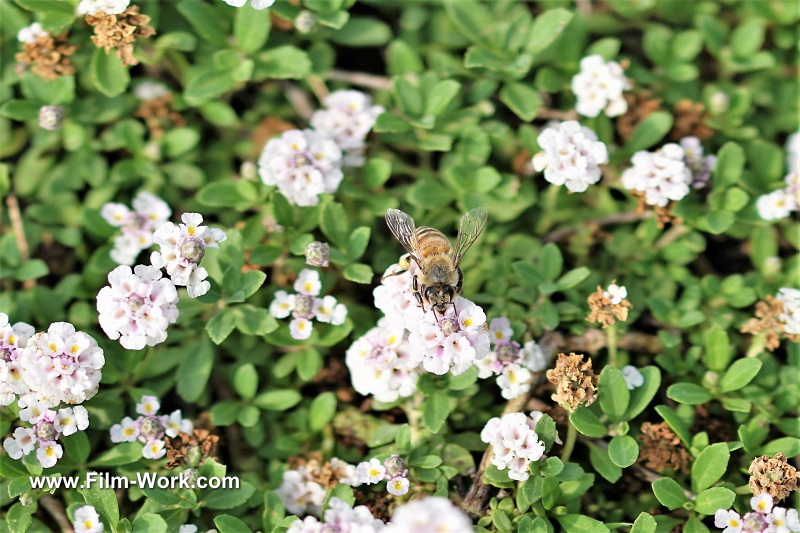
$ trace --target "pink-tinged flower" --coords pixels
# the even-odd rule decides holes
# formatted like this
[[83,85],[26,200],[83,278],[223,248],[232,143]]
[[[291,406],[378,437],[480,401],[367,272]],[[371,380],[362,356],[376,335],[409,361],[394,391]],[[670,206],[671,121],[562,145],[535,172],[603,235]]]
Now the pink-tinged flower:
[[766,521],[769,529],[769,533],[788,533],[800,531],[800,522],[797,521],[798,513],[795,509],[790,510],[780,507],[774,507],[771,512],[771,513],[766,516]]
[[380,285],[373,290],[374,301],[375,307],[382,311],[389,320],[411,331],[415,329],[422,320],[424,313],[415,298],[412,288],[412,280],[414,275],[418,274],[419,270],[415,262],[410,261],[406,270],[399,264],[390,266],[385,272]]
[[[250,4],[254,9],[258,10],[262,10],[273,5],[275,2],[275,0],[250,0]],[[224,0],[228,5],[236,7],[242,7],[246,4],[248,0]]]
[[178,293],[171,279],[162,279],[162,272],[153,266],[137,265],[132,272],[130,267],[122,265],[116,268],[108,274],[109,285],[100,290],[97,296],[97,307],[101,328],[113,340],[119,339],[121,345],[128,349],[141,349],[147,346],[153,346],[166,340],[168,326],[177,321],[179,311],[177,307]]
[[385,109],[381,106],[373,105],[370,96],[359,91],[351,90],[340,90],[332,93],[325,98],[324,103],[325,109],[315,110],[310,119],[310,124],[317,131],[331,137],[344,152],[343,165],[348,166],[362,166],[365,161],[363,154],[366,137],[374,125],[377,118]]
[[580,60],[580,72],[571,79],[571,88],[577,99],[576,110],[582,116],[595,117],[604,112],[607,116],[612,117],[620,115],[626,112],[628,106],[623,96],[623,91],[632,87],[627,79],[622,68],[619,63],[612,61],[607,62],[599,55],[590,55]]
[[750,503],[752,509],[760,513],[768,513],[772,511],[773,505],[773,500],[772,496],[765,492],[751,498]]
[[522,413],[510,413],[502,417],[489,420],[481,433],[481,439],[492,446],[493,451],[492,462],[498,469],[503,470],[508,469],[508,474],[511,479],[523,481],[528,479],[530,462],[541,460],[545,450],[545,445],[539,438],[534,429],[535,421]]
[[510,325],[510,321],[506,318],[499,318],[492,319],[489,326],[491,341],[495,343],[502,341],[510,341],[513,334],[513,331]]
[[623,186],[627,189],[643,193],[645,202],[650,205],[657,206],[666,206],[671,201],[679,201],[689,193],[692,180],[692,173],[685,161],[683,148],[676,143],[669,143],[654,152],[640,151],[635,153],[631,159],[632,167],[623,172],[621,181]]
[[361,483],[372,484],[376,484],[385,479],[386,469],[384,465],[376,458],[373,458],[369,461],[360,463],[356,468],[358,479]]
[[110,435],[112,442],[118,443],[121,442],[135,442],[139,435],[139,428],[136,422],[129,417],[124,417],[120,424],[113,425],[110,430]]
[[22,375],[20,358],[23,350],[35,331],[33,327],[25,323],[19,322],[11,325],[6,314],[0,312],[0,406],[5,406],[13,403],[17,395],[22,395],[31,392]]
[[73,515],[74,533],[103,533],[104,527],[99,516],[94,507],[90,505],[86,505],[75,509]]
[[146,395],[141,397],[141,401],[136,406],[136,412],[142,415],[149,416],[155,416],[158,411],[160,407],[160,403],[157,397],[153,396]]
[[153,440],[145,445],[142,451],[143,457],[150,459],[159,459],[166,455],[165,442],[159,439],[157,440]]
[[395,509],[388,529],[395,533],[467,533],[474,530],[472,522],[466,514],[447,498],[430,496],[425,498],[410,501],[399,506]]
[[308,339],[313,331],[313,324],[310,320],[303,318],[296,318],[291,321],[289,325],[292,338],[300,340]]
[[3,443],[3,447],[12,459],[20,459],[31,452],[35,446],[37,441],[34,432],[32,428],[17,427],[14,432],[12,437],[6,438]]
[[287,293],[286,291],[280,290],[275,293],[275,297],[269,308],[269,311],[272,316],[276,318],[286,318],[294,311],[296,302],[296,295]]
[[287,511],[293,514],[300,515],[311,514],[317,516],[321,514],[322,505],[327,494],[320,484],[314,482],[304,467],[300,466],[298,470],[288,470],[284,472],[281,485],[275,492],[279,497]]
[[314,298],[313,311],[316,320],[325,323],[329,323],[333,325],[340,325],[344,323],[347,315],[347,309],[344,304],[338,303],[335,297],[329,295],[322,298]]
[[165,429],[164,430],[166,435],[173,438],[177,436],[179,432],[187,433],[191,433],[193,429],[193,423],[188,419],[184,419],[182,416],[181,410],[176,410],[168,416],[166,415],[161,417]]
[[46,441],[44,442],[40,442],[37,451],[37,457],[44,468],[49,468],[55,465],[59,459],[63,456],[63,450],[60,444],[59,444],[54,441]]
[[182,224],[176,225],[171,222],[166,222],[159,227],[153,235],[153,241],[160,246],[160,251],[151,254],[151,263],[157,268],[164,267],[175,286],[186,286],[188,295],[193,298],[204,295],[210,288],[210,282],[206,281],[208,274],[205,268],[199,266],[207,248],[219,248],[219,243],[226,240],[226,235],[222,230],[201,225],[204,217],[197,213],[184,213],[181,218]]
[[343,324],[347,315],[347,308],[332,296],[316,297],[321,292],[321,282],[318,270],[303,269],[299,274],[294,284],[294,288],[299,294],[290,294],[285,291],[277,291],[269,309],[271,315],[277,318],[285,318],[290,315],[294,318],[290,323],[290,335],[294,338],[300,340],[309,338],[313,330],[313,324],[312,319],[335,326]]
[[404,495],[408,493],[410,484],[407,478],[398,476],[392,479],[387,482],[387,491],[391,494],[396,496],[400,496]]
[[67,408],[59,410],[54,422],[55,429],[60,433],[66,436],[72,435],[78,431],[83,431],[89,426],[88,412],[85,407],[79,405],[72,408]]
[[727,510],[721,509],[716,511],[714,524],[718,528],[723,529],[723,533],[741,533],[743,528],[743,523],[739,514],[732,510]]
[[160,198],[149,192],[142,191],[135,196],[132,202],[133,210],[120,203],[106,203],[101,210],[101,215],[110,225],[122,228],[122,233],[114,239],[115,244],[110,255],[117,263],[125,265],[132,265],[141,251],[151,246],[153,242],[152,236],[155,229],[167,221],[171,213],[169,206]]
[[294,284],[294,290],[303,295],[314,296],[319,295],[321,288],[321,283],[319,273],[318,271],[310,269],[303,269],[299,274]]
[[540,134],[537,141],[542,150],[531,159],[535,171],[543,172],[546,180],[555,185],[565,185],[570,192],[585,192],[589,186],[598,182],[602,175],[600,165],[608,163],[608,154],[606,146],[592,130],[575,121],[567,121],[546,127]]

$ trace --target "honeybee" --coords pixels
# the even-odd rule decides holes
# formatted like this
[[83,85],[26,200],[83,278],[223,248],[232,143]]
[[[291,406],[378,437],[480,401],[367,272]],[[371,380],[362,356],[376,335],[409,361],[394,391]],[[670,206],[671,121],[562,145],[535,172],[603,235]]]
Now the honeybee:
[[395,275],[404,272],[413,260],[419,268],[421,274],[415,274],[412,279],[412,289],[417,301],[425,312],[425,303],[441,315],[445,314],[448,305],[454,305],[453,301],[462,289],[463,274],[459,266],[466,252],[484,230],[487,218],[487,211],[485,207],[479,207],[471,210],[461,217],[454,247],[444,234],[435,228],[425,226],[417,228],[412,217],[402,211],[395,209],[387,210],[386,218],[387,224],[392,233],[409,254],[400,261],[400,268],[389,275]]

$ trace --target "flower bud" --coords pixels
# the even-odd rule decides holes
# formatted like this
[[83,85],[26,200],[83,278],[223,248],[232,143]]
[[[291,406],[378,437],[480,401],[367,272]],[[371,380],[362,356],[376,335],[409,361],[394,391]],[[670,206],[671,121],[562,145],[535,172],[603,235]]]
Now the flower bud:
[[384,465],[386,469],[386,473],[388,478],[394,478],[398,476],[404,476],[407,471],[406,468],[405,461],[397,454],[393,454],[392,456],[385,460]]
[[323,243],[318,241],[314,241],[306,246],[305,250],[306,264],[312,266],[325,267],[329,265],[330,247],[327,243]]
[[65,114],[62,106],[48,105],[46,106],[42,106],[39,111],[39,124],[43,129],[52,130],[61,130]]
[[299,13],[294,22],[295,29],[302,34],[308,34],[317,27],[317,17],[311,12],[307,10],[304,10]]
[[724,92],[718,91],[710,95],[709,102],[709,107],[712,114],[719,114],[723,113],[728,110],[729,106],[729,98]]
[[205,246],[201,239],[195,237],[191,237],[182,240],[179,245],[181,256],[188,261],[195,264],[199,264],[205,253]]

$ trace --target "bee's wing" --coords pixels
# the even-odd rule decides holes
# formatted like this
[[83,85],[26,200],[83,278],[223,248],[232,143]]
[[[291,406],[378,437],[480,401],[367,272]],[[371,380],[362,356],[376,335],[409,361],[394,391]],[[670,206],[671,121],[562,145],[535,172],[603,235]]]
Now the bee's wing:
[[487,211],[485,207],[478,207],[471,210],[460,218],[459,229],[452,255],[454,264],[457,268],[466,252],[482,232],[484,230],[487,218]]
[[418,248],[416,236],[414,219],[411,216],[397,209],[388,209],[386,215],[386,221],[389,228],[397,240],[401,243],[412,259],[421,267],[417,253]]

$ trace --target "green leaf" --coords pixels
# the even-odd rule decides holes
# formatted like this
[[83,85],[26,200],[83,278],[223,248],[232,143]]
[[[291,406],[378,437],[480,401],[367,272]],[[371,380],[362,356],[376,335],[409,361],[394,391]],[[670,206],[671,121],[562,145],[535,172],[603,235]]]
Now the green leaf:
[[240,519],[230,515],[223,515],[225,514],[214,517],[214,523],[219,533],[251,533],[252,530]]
[[625,146],[625,152],[631,154],[637,151],[648,149],[660,141],[670,130],[673,124],[673,118],[670,113],[663,111],[654,111],[638,124],[630,140]]
[[727,367],[733,354],[726,331],[718,325],[714,325],[708,332],[705,339],[705,349],[703,355],[703,361],[708,368],[716,372],[723,372]]
[[311,72],[312,63],[307,53],[299,48],[289,45],[285,45],[269,49],[267,52],[262,52],[258,57],[259,62],[257,66],[256,76],[262,76],[273,79],[298,79],[303,78]]
[[262,409],[273,411],[284,411],[296,405],[302,400],[302,396],[296,390],[288,389],[272,389],[258,395],[254,398],[253,403]]
[[654,494],[660,503],[672,511],[679,508],[688,501],[682,488],[673,478],[663,477],[653,482],[652,486]]
[[549,451],[555,440],[556,436],[556,425],[554,420],[549,415],[545,414],[539,418],[534,429],[540,440],[544,442],[546,451]]
[[215,353],[211,345],[207,340],[202,340],[191,350],[187,351],[178,369],[177,384],[177,393],[186,401],[192,403],[197,401],[205,390],[214,364]]
[[707,515],[714,515],[718,509],[728,509],[733,505],[736,494],[731,490],[724,487],[712,487],[698,494],[694,502],[694,510],[699,513]]
[[374,188],[383,185],[391,176],[392,167],[390,162],[382,159],[370,159],[364,166],[362,170],[364,185],[368,188]]
[[196,200],[203,205],[213,207],[231,207],[239,209],[245,209],[255,204],[259,198],[256,190],[252,183],[246,181],[238,180],[236,181],[226,181],[209,183],[197,192]]
[[23,506],[21,502],[16,502],[9,508],[4,521],[8,529],[11,533],[24,533],[29,530],[29,528],[32,522],[32,514],[37,511],[37,505],[31,505]]
[[709,533],[710,530],[701,522],[697,515],[692,514],[686,522],[683,529],[683,533]]
[[412,127],[408,120],[396,114],[388,112],[383,112],[377,119],[373,130],[379,133],[404,133],[410,131]]
[[608,450],[609,457],[614,464],[622,468],[625,468],[634,464],[638,458],[639,454],[639,448],[635,439],[628,435],[618,435],[613,437],[609,443]]
[[671,399],[684,404],[695,405],[709,402],[712,398],[711,393],[703,387],[693,383],[683,382],[671,385],[667,390],[667,396]]
[[631,530],[630,533],[655,533],[657,525],[656,521],[653,516],[645,512],[641,512],[635,521]]
[[433,433],[438,433],[443,426],[450,412],[449,400],[447,394],[440,392],[435,392],[425,400],[423,414],[423,418],[427,428]]
[[605,436],[608,432],[606,425],[601,422],[597,415],[588,408],[579,406],[570,414],[569,419],[578,432],[584,435],[597,438]]
[[630,392],[620,369],[613,366],[608,365],[603,368],[598,381],[598,401],[603,413],[607,415],[613,422],[618,422],[622,420],[630,402]]
[[64,446],[64,451],[65,455],[74,461],[78,465],[84,464],[88,458],[91,448],[88,438],[85,432],[81,431],[67,437],[62,436],[61,441]]
[[771,441],[762,447],[759,454],[766,455],[773,455],[780,452],[789,457],[794,457],[800,454],[800,438],[792,437],[783,437]]
[[251,250],[248,263],[258,265],[271,265],[283,252],[283,247],[275,245],[258,245]]
[[230,33],[225,22],[225,17],[221,17],[217,10],[209,4],[192,0],[183,0],[177,4],[177,9],[188,21],[197,33],[203,38],[218,46],[225,47],[228,45],[228,38]]
[[542,505],[548,510],[553,508],[558,501],[561,495],[561,491],[559,483],[555,476],[544,476],[542,483]]
[[323,207],[321,214],[320,226],[323,232],[329,240],[337,246],[345,248],[347,245],[350,232],[348,216],[343,205],[335,202],[330,202]]
[[567,272],[556,282],[557,290],[562,291],[575,287],[586,279],[590,275],[590,270],[585,267],[578,267]]
[[462,89],[462,85],[458,82],[454,80],[443,80],[435,84],[430,90],[427,95],[425,114],[430,115],[437,116],[443,113],[452,100]]
[[632,420],[642,412],[650,403],[660,388],[661,380],[661,372],[656,366],[647,366],[639,369],[644,379],[643,385],[630,391],[630,400],[628,408],[623,418],[624,420],[628,421]]
[[371,233],[371,228],[366,226],[362,226],[354,229],[349,238],[347,249],[348,255],[351,260],[356,260],[363,256],[368,245]]
[[556,519],[565,531],[572,533],[610,533],[609,528],[601,522],[585,515],[573,514],[569,514],[561,516],[557,516]]
[[49,269],[46,263],[40,259],[32,259],[25,262],[14,270],[14,278],[19,281],[23,281],[37,279],[46,275],[49,273]]
[[110,488],[100,488],[100,483],[94,483],[81,491],[87,504],[92,505],[104,521],[114,528],[120,519],[118,503],[114,490]]
[[151,513],[146,513],[137,516],[134,520],[132,526],[132,533],[166,533],[168,526],[165,520],[159,515]]
[[729,141],[723,145],[717,154],[717,162],[713,172],[713,177],[714,183],[725,184],[732,184],[740,181],[745,164],[745,155],[744,151],[739,145],[734,142]]
[[94,460],[89,463],[91,467],[109,467],[125,465],[136,462],[142,458],[142,444],[138,442],[124,442],[116,445],[97,456]]
[[368,47],[381,46],[386,44],[392,39],[392,30],[390,26],[376,18],[366,17],[351,16],[347,23],[339,30],[332,33],[330,37],[332,41],[345,46],[356,47]]
[[94,49],[89,68],[90,75],[95,86],[101,93],[110,98],[123,93],[127,88],[130,82],[130,77],[128,69],[115,54],[114,52],[106,53],[102,48],[98,47]]
[[535,118],[543,102],[543,100],[537,91],[532,87],[523,83],[509,82],[504,85],[500,92],[500,100],[523,121],[530,122]]
[[613,484],[622,476],[621,468],[611,461],[609,455],[608,450],[599,447],[595,445],[589,445],[590,457],[590,462],[595,470],[604,478]]
[[368,265],[360,263],[354,263],[347,266],[343,272],[344,278],[355,283],[368,284],[372,283],[374,274],[371,267]]
[[243,52],[247,54],[253,53],[259,51],[265,44],[269,35],[271,27],[271,15],[269,10],[255,10],[249,2],[244,6],[237,9],[234,21],[234,35],[239,49]]
[[536,55],[542,52],[557,39],[572,20],[574,13],[566,9],[560,8],[557,8],[548,10],[536,17],[534,23],[529,32],[529,38],[526,43],[525,47],[525,51],[532,55]]
[[670,427],[683,442],[687,447],[690,445],[691,439],[689,428],[683,420],[670,408],[664,405],[658,405],[655,409],[658,414],[665,420]]
[[233,388],[239,396],[245,399],[252,399],[255,395],[257,391],[259,382],[258,373],[255,367],[252,363],[245,363],[237,368],[233,376]]
[[311,403],[309,409],[309,425],[312,431],[320,431],[333,419],[336,412],[337,400],[334,392],[325,392],[316,397]]
[[762,366],[762,362],[758,359],[754,358],[744,358],[736,361],[730,366],[723,376],[720,382],[720,390],[724,393],[741,389],[753,380],[759,372]]
[[266,335],[276,330],[279,326],[277,320],[269,314],[267,309],[261,308],[248,304],[245,304],[234,307],[236,318],[236,328],[244,334],[261,336]]
[[241,481],[239,488],[214,489],[202,498],[202,502],[205,507],[211,509],[230,509],[243,504],[255,493],[255,487],[247,481]]
[[205,328],[214,344],[220,345],[230,334],[235,329],[236,315],[234,310],[230,308],[226,308],[221,310],[209,320]]
[[199,132],[192,128],[183,127],[170,129],[163,137],[162,142],[166,153],[170,158],[175,158],[185,154],[195,148],[201,138]]
[[727,469],[730,456],[730,452],[727,443],[722,442],[713,444],[707,447],[698,455],[693,464],[691,470],[692,488],[695,493],[699,493],[712,485],[722,477]]

